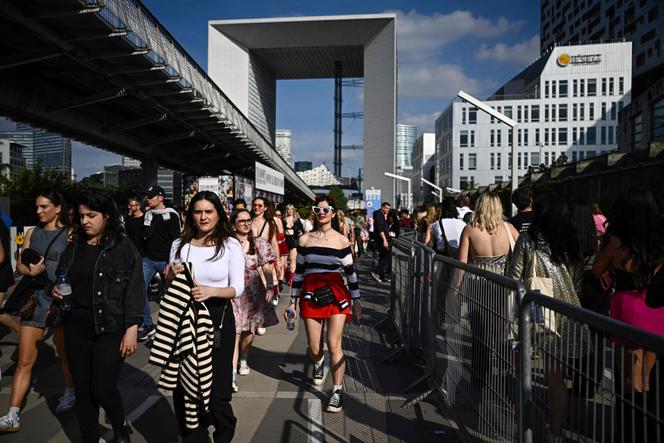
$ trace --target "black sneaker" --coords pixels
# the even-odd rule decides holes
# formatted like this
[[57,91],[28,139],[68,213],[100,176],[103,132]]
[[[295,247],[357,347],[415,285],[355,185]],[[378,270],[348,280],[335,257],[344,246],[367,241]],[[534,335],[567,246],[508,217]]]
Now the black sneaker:
[[324,369],[324,360],[319,364],[318,365],[315,361],[313,364],[313,374],[312,376],[314,385],[318,386],[322,384],[323,383]]
[[153,339],[154,336],[156,332],[155,327],[154,325],[144,325],[140,332],[139,333],[137,338],[138,342],[144,342]]
[[343,390],[335,390],[332,394],[329,400],[326,410],[327,412],[336,413],[341,411],[343,406]]

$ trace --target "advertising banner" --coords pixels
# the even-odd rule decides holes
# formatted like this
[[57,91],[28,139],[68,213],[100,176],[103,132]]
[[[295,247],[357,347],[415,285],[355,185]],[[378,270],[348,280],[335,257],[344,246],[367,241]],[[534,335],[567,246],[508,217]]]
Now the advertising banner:
[[256,189],[267,191],[280,195],[284,195],[284,191],[285,183],[283,174],[269,167],[258,162],[255,162],[255,185]]
[[367,212],[367,217],[372,218],[373,211],[380,209],[381,203],[381,190],[372,189],[370,190],[365,190],[365,205]]

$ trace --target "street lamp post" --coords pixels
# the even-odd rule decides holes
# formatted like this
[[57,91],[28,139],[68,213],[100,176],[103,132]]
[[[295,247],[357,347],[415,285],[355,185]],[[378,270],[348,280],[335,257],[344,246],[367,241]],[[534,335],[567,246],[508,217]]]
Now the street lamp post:
[[384,175],[395,179],[398,180],[406,181],[407,183],[407,188],[408,196],[407,198],[408,202],[408,206],[409,212],[412,212],[412,206],[411,183],[411,179],[407,177],[405,177],[391,173],[387,172],[384,172]]
[[[511,166],[511,192],[513,193],[518,187],[517,153],[517,122],[497,111],[471,95],[463,91],[459,91],[458,97],[500,121],[508,125],[512,129],[511,152],[512,159]],[[515,214],[515,207],[512,205],[512,214]]]
[[426,184],[435,189],[439,192],[437,193],[432,191],[432,193],[439,199],[439,203],[443,201],[443,192],[442,188],[427,180],[428,179],[421,178],[421,181]]

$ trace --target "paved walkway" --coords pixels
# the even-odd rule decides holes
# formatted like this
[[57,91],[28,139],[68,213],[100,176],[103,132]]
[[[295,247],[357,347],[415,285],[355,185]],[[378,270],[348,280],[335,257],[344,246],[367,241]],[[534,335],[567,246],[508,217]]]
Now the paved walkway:
[[[415,366],[405,358],[396,364],[380,362],[391,350],[385,339],[373,326],[383,318],[390,287],[378,284],[370,278],[369,259],[361,259],[358,267],[363,295],[364,318],[347,326],[343,344],[347,357],[346,394],[343,413],[331,414],[323,412],[332,383],[327,374],[322,388],[311,385],[311,364],[305,354],[306,340],[303,324],[299,323],[295,331],[290,332],[281,324],[269,329],[264,337],[256,337],[249,361],[251,372],[248,376],[238,377],[240,392],[234,395],[232,403],[238,420],[235,442],[404,442],[456,441],[455,435],[433,405],[426,402],[409,409],[400,408],[405,398],[398,393],[419,375]],[[147,363],[149,349],[139,344],[139,351],[127,361],[122,374],[121,387],[128,416],[134,428],[132,442],[174,442],[179,440],[170,393],[163,393],[155,388],[159,369]],[[22,415],[22,431],[0,437],[3,442],[56,442],[79,441],[76,419],[72,412],[57,416],[54,412],[63,384],[60,368],[50,340],[40,346],[40,355],[34,373],[34,383]],[[0,337],[0,365],[3,375],[0,385],[0,412],[4,413],[7,408],[16,353],[16,335],[5,332]],[[278,309],[280,318],[288,299],[284,297]],[[108,429],[101,414],[100,425]]]

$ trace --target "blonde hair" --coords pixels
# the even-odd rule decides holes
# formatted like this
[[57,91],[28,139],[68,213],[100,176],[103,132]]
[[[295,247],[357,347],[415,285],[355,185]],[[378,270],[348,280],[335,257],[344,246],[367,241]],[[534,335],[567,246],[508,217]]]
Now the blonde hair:
[[436,219],[436,208],[432,205],[427,208],[425,217],[426,219],[427,225],[431,225]]
[[503,221],[503,210],[502,203],[499,196],[496,192],[490,191],[481,194],[476,203],[475,211],[473,213],[471,224],[472,227],[485,231],[491,235],[495,234]]

